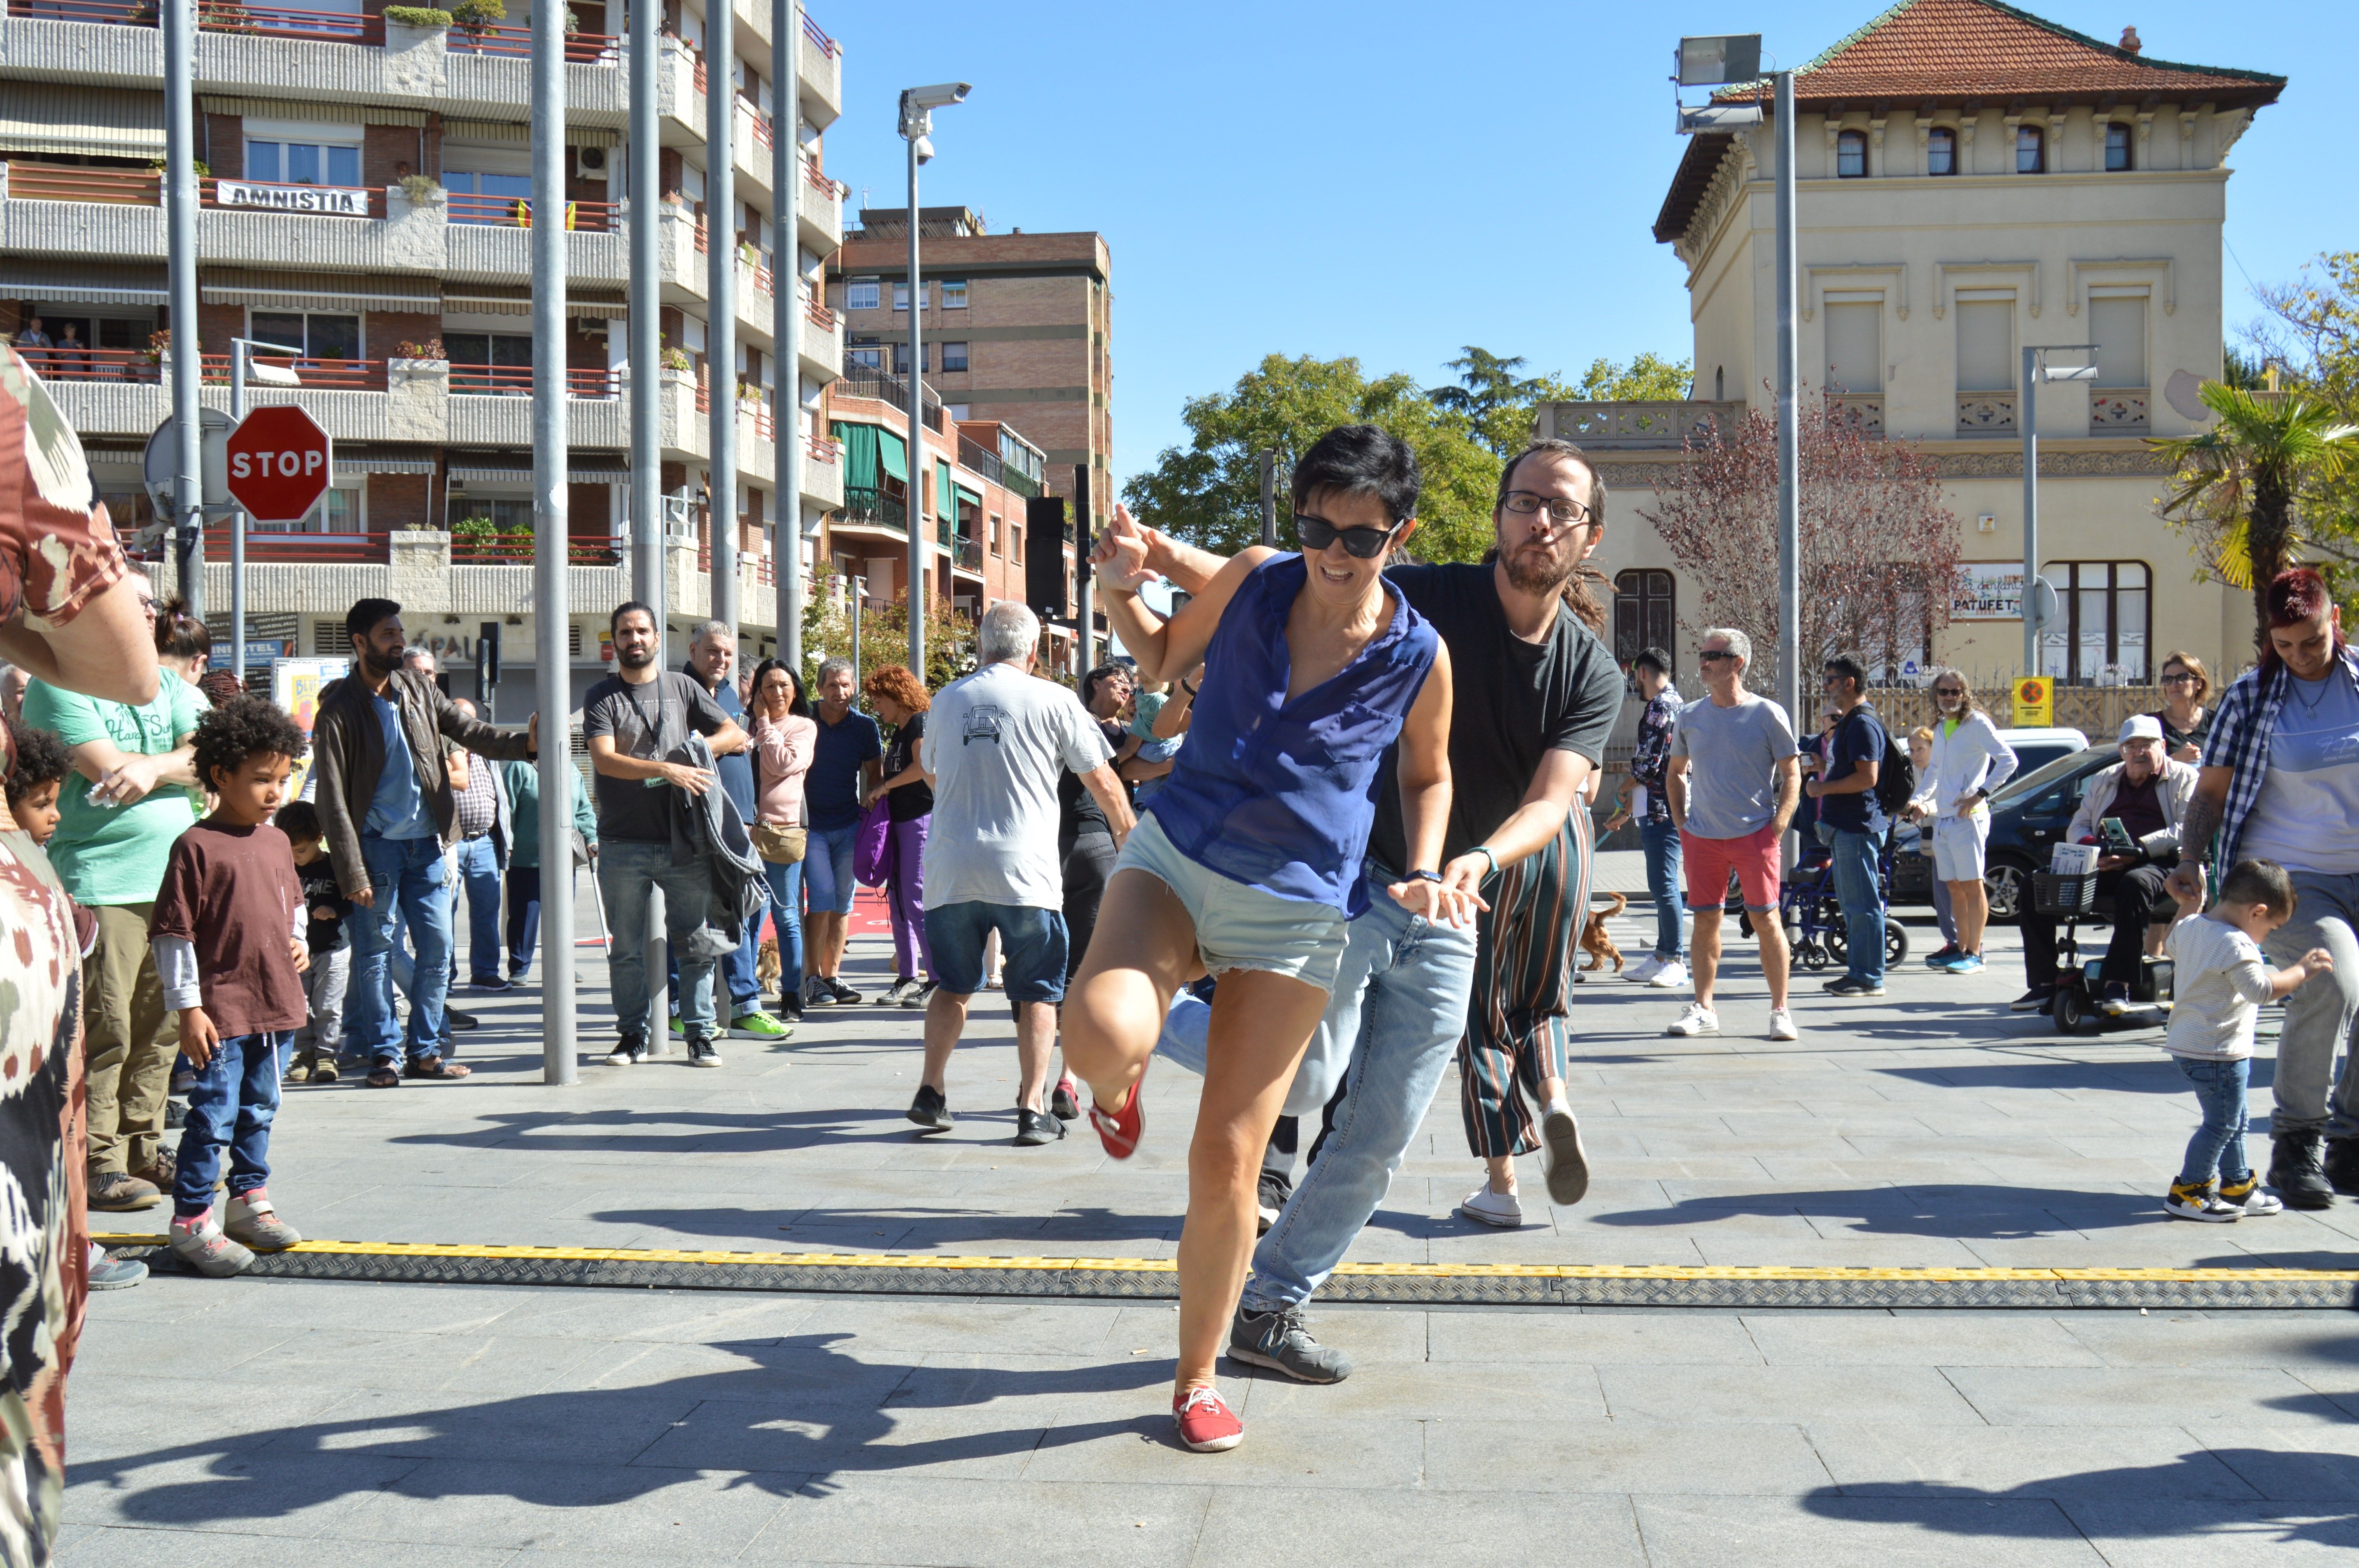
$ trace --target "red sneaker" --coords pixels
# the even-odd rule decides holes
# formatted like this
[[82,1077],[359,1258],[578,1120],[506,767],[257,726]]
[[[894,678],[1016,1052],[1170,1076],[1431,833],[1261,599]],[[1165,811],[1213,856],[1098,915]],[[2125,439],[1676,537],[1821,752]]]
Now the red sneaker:
[[1135,1155],[1143,1133],[1143,1110],[1140,1104],[1143,1076],[1133,1084],[1122,1106],[1111,1114],[1093,1102],[1089,1112],[1091,1122],[1100,1135],[1103,1147],[1111,1157],[1117,1160],[1126,1160]]
[[1197,1385],[1174,1400],[1173,1411],[1180,1440],[1185,1447],[1196,1452],[1221,1452],[1234,1448],[1242,1442],[1243,1425],[1212,1385]]

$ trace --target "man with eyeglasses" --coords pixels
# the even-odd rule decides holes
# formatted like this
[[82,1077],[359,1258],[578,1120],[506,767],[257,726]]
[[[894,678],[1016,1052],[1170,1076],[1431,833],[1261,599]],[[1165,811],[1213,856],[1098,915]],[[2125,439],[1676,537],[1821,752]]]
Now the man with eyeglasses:
[[1735,875],[1760,947],[1760,962],[1770,997],[1769,1039],[1791,1042],[1799,1037],[1788,1005],[1790,952],[1778,914],[1782,840],[1800,799],[1798,750],[1790,720],[1780,705],[1744,689],[1743,676],[1750,662],[1751,642],[1744,631],[1713,627],[1703,632],[1699,654],[1708,697],[1683,708],[1676,724],[1666,777],[1673,817],[1680,827],[1688,904],[1694,922],[1690,940],[1694,1000],[1665,1033],[1677,1036],[1718,1035],[1721,1027],[1712,1000],[1721,953],[1723,908],[1729,877]]
[[[1605,486],[1577,446],[1544,439],[1506,465],[1494,510],[1495,550],[1483,565],[1397,565],[1386,580],[1438,630],[1453,664],[1451,744],[1453,797],[1441,874],[1447,886],[1479,892],[1489,903],[1473,933],[1414,919],[1381,895],[1353,923],[1338,982],[1283,1107],[1286,1116],[1329,1115],[1308,1173],[1259,1246],[1232,1331],[1231,1356],[1310,1383],[1342,1381],[1352,1363],[1307,1330],[1302,1309],[1381,1202],[1462,1038],[1467,1134],[1492,1175],[1459,1209],[1465,1217],[1499,1227],[1521,1223],[1513,1157],[1539,1150],[1551,1201],[1570,1206],[1586,1195],[1590,1172],[1563,1080],[1570,948],[1586,912],[1591,838],[1587,813],[1576,807],[1622,706],[1625,678],[1595,631],[1603,613],[1587,590],[1583,564],[1603,538]],[[1378,894],[1408,863],[1400,800],[1387,771],[1364,869]],[[1147,564],[1185,591],[1201,591],[1223,559],[1150,531]],[[1207,1007],[1182,993],[1158,1047],[1185,1065],[1201,1067]],[[1298,515],[1297,531],[1307,546],[1333,536],[1325,519]],[[1519,1085],[1539,1104],[1537,1118],[1517,1092]]]

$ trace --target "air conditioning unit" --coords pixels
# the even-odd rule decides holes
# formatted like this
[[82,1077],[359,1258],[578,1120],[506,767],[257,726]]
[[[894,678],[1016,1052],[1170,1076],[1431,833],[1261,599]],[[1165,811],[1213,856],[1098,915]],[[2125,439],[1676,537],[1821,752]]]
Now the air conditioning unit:
[[577,147],[577,178],[605,180],[608,171],[608,152],[604,147]]

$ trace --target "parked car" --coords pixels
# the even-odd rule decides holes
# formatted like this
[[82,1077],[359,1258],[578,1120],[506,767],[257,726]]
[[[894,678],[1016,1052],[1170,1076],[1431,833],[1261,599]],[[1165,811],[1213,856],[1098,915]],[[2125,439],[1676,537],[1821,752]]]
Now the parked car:
[[[2067,728],[2002,729],[1998,733],[2019,758],[2016,773],[1992,801],[1993,821],[1990,859],[1986,860],[1986,881],[1995,871],[1999,843],[1998,814],[2002,802],[2014,798],[2018,788],[2038,773],[2060,760],[2078,755],[2088,749],[2089,741],[2082,730]],[[1891,900],[1894,904],[1931,903],[1932,866],[1930,856],[1920,849],[1920,825],[1902,825],[1894,870]],[[2011,893],[2005,918],[2013,919],[2019,888]],[[2000,919],[1997,891],[1994,885],[1992,919]],[[2007,874],[2011,885],[2020,878],[2011,870]]]

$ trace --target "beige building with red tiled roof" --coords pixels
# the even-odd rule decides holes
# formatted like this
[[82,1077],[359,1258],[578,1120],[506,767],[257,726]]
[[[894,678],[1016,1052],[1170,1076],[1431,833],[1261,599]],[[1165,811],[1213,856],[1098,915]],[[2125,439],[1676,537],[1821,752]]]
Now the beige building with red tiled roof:
[[[2195,394],[2223,365],[2223,226],[2232,150],[2257,111],[2277,100],[2284,78],[2150,59],[2132,29],[2112,46],[1989,0],[1904,0],[1799,69],[1795,77],[1800,365],[1806,397],[1832,390],[1864,429],[1919,444],[1937,461],[1981,602],[1924,652],[1986,678],[2013,676],[2023,660],[2020,616],[1986,613],[2024,562],[2017,370],[2024,346],[2097,343],[2095,384],[2049,384],[2039,390],[2041,572],[2060,589],[2064,623],[2044,634],[2042,666],[2067,683],[2144,685],[2166,650],[2186,646],[2232,671],[2250,657],[2249,600],[2193,578],[2185,543],[2154,514],[2162,480],[2146,438],[2190,432],[2209,417]],[[1544,409],[1541,427],[1600,453],[1614,493],[1603,563],[1617,583],[1616,650],[1625,654],[1670,633],[1686,654],[1698,601],[1641,514],[1684,438],[1771,406],[1776,349],[1774,135],[1766,84],[1723,92],[1723,101],[1762,98],[1764,124],[1690,140],[1653,231],[1687,265],[1696,371],[1686,404],[1558,404]]]

